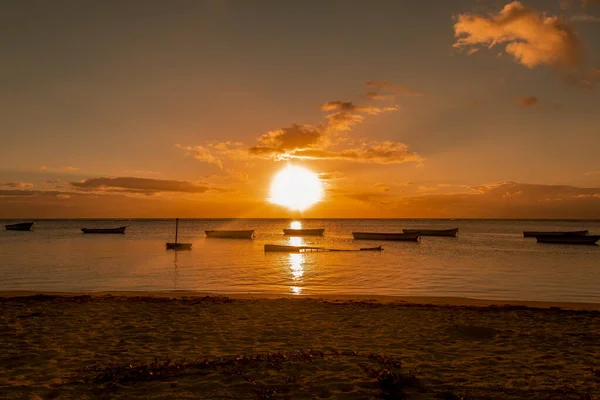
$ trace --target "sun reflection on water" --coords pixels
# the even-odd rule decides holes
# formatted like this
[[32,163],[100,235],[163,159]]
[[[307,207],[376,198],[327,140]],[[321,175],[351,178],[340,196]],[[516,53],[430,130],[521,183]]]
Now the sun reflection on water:
[[[291,286],[290,289],[293,294],[302,294],[302,287],[298,285],[301,284],[304,273],[304,267],[305,255],[302,253],[290,253],[289,256],[290,269],[293,279],[295,286]],[[288,237],[289,244],[293,246],[302,246],[305,244],[302,237]]]
[[302,223],[299,221],[292,221],[290,225],[290,228],[293,229],[302,229]]

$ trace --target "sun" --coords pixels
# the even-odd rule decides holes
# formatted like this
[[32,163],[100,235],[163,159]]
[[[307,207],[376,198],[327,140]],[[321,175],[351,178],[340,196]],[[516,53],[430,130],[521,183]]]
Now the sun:
[[316,174],[305,168],[292,165],[289,165],[277,173],[271,184],[269,202],[287,207],[292,210],[303,211],[321,200],[323,195],[323,190],[321,182]]

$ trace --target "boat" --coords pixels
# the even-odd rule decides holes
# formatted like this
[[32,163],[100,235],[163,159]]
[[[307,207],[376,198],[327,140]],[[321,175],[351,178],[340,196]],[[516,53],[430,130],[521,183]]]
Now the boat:
[[321,247],[302,246],[282,245],[266,244],[265,243],[264,248],[264,252],[278,252],[295,253],[305,251],[318,251],[323,250]]
[[523,231],[523,236],[526,237],[550,236],[562,236],[566,235],[577,236],[585,236],[589,234],[588,230],[584,230],[580,231],[546,231],[548,232],[540,231]]
[[35,223],[33,222],[28,222],[24,223],[20,223],[4,225],[6,230],[23,231],[31,231]]
[[175,221],[176,222],[175,231],[175,242],[167,242],[166,245],[166,249],[169,250],[191,250],[192,244],[190,243],[182,243],[178,242],[178,226],[179,220],[177,217]]
[[565,244],[593,245],[600,239],[600,235],[588,235],[584,236],[580,235],[574,235],[568,234],[566,235],[547,235],[537,236],[536,238],[539,243]]
[[420,236],[419,233],[387,233],[365,232],[351,232],[355,240],[379,240],[402,241],[418,241]]
[[454,228],[450,229],[439,230],[425,229],[403,229],[403,233],[417,233],[421,236],[435,236],[452,237],[456,237],[458,232],[459,228]]
[[283,229],[284,233],[284,235],[295,236],[323,236],[325,228],[318,228],[316,229]]
[[364,251],[381,251],[383,250],[382,246],[373,247],[356,249],[331,249],[319,247],[305,246],[281,245],[267,244],[263,246],[265,252],[277,252],[294,253],[315,251],[318,252],[341,252]]
[[208,231],[205,231],[207,238],[218,238],[239,239],[253,239],[254,235],[254,230],[212,230]]
[[86,234],[124,234],[127,227],[128,226],[121,226],[123,227],[113,228],[81,228],[81,231]]

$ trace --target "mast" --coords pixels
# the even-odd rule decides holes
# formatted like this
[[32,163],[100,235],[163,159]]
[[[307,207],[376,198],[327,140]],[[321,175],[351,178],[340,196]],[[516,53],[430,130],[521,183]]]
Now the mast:
[[179,242],[178,241],[178,223],[179,219],[177,217],[176,220],[176,228],[175,239],[175,243]]

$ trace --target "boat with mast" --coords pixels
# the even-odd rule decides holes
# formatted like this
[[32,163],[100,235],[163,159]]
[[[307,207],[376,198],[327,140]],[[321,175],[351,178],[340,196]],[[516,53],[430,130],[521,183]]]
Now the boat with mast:
[[192,244],[190,243],[182,243],[178,242],[178,228],[179,218],[176,218],[175,223],[176,221],[175,232],[175,242],[167,242],[166,245],[166,249],[169,250],[191,250]]

